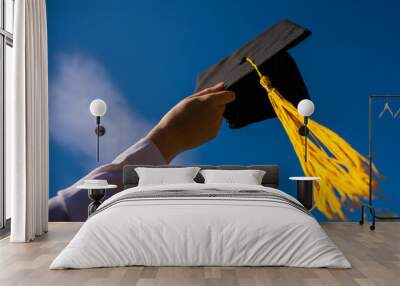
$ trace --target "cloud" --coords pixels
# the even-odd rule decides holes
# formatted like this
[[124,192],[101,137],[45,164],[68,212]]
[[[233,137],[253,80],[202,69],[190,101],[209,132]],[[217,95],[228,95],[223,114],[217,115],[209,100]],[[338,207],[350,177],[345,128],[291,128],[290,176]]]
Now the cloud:
[[[80,54],[62,54],[57,58],[55,75],[50,84],[49,96],[50,128],[50,135],[53,140],[70,151],[81,156],[82,167],[88,170],[96,166],[96,137],[94,132],[95,126],[95,118],[90,114],[89,107],[91,100],[98,98],[102,99],[107,103],[108,109],[106,114],[102,119],[102,124],[106,129],[106,135],[100,138],[100,155],[101,163],[111,162],[115,157],[145,135],[155,123],[146,119],[129,105],[126,98],[113,82],[106,70],[99,62],[90,57]],[[184,152],[173,161],[174,164],[189,164],[195,160],[193,152]]]
[[78,54],[63,54],[57,58],[57,69],[54,79],[50,83],[49,97],[50,125],[50,134],[53,140],[73,152],[83,155],[86,159],[85,167],[93,167],[96,154],[95,118],[90,114],[89,107],[90,103],[93,99],[100,98],[106,102],[108,107],[107,114],[101,120],[106,129],[106,135],[100,139],[101,162],[110,162],[121,152],[146,134],[153,124],[147,120],[130,106],[121,92],[115,85],[105,69],[100,63],[89,57]]

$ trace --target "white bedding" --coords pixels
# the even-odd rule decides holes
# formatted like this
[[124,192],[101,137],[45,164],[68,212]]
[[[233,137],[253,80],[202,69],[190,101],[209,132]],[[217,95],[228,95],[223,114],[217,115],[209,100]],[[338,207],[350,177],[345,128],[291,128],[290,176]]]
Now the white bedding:
[[258,190],[282,196],[296,202],[294,198],[278,190],[261,186],[220,184],[192,184],[167,185],[135,187],[116,194],[101,205],[98,213],[88,219],[65,249],[61,252],[51,264],[50,269],[108,267],[134,265],[157,266],[245,266],[281,266],[351,268],[350,264],[313,217],[288,204],[255,198],[209,197],[156,198],[135,200],[123,200],[115,204],[118,199],[136,192],[178,190],[202,190],[211,188],[220,191]]

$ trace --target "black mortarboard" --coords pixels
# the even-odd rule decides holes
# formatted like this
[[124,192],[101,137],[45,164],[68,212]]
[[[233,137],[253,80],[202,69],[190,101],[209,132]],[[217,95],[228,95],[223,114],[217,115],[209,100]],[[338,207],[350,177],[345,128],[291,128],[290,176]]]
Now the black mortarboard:
[[198,76],[196,87],[197,91],[214,85],[219,82],[224,82],[227,89],[235,92],[236,98],[234,102],[228,104],[225,111],[224,116],[227,120],[231,128],[239,128],[255,122],[270,118],[277,117],[266,95],[266,92],[259,83],[259,78],[255,71],[244,59],[247,57],[251,58],[258,66],[262,74],[268,77],[275,88],[288,100],[296,106],[301,99],[309,98],[308,92],[304,82],[294,60],[289,54],[287,50],[297,45],[311,34],[309,30],[293,23],[287,20],[285,20],[273,26],[251,41]]

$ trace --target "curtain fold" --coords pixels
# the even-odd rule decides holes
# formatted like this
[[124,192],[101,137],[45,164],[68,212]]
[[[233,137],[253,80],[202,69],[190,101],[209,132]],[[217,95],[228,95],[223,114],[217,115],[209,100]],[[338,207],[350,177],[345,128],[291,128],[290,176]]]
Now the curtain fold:
[[8,100],[10,108],[6,109],[6,169],[6,187],[11,188],[11,231],[10,242],[28,242],[48,231],[48,225],[48,69],[46,7],[45,0],[15,0],[14,51],[13,92]]

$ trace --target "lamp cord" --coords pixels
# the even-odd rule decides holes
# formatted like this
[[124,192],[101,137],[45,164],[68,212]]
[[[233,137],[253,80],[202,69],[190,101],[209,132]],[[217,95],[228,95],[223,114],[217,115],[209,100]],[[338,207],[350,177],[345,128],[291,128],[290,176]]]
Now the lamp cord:
[[97,124],[97,133],[96,131],[97,135],[97,162],[99,162],[99,128],[100,130],[99,126],[101,125]]
[[304,118],[304,123],[305,129],[304,134],[305,132],[305,152],[304,157],[306,163],[307,161],[307,147],[308,143],[307,145],[308,139],[308,126],[307,128],[308,122],[308,118],[306,115]]

